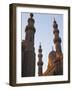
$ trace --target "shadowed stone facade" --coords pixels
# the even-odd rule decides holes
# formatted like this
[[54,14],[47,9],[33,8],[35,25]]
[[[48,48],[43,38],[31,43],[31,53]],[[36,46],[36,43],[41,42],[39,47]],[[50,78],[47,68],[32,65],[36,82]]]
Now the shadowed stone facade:
[[25,36],[26,34],[25,39],[26,40],[22,40],[22,70],[21,75],[22,77],[26,77],[35,76],[35,54],[34,41],[34,35],[36,30],[35,29],[34,24],[35,22],[33,18],[33,14],[31,12],[30,17],[28,20],[28,24],[25,29],[25,34],[26,32]]

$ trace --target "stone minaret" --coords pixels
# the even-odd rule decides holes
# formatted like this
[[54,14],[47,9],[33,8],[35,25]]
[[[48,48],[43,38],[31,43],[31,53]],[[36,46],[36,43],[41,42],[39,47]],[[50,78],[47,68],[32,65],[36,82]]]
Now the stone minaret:
[[53,29],[54,38],[54,42],[56,51],[56,61],[57,65],[56,66],[56,71],[55,69],[56,73],[56,74],[60,75],[63,74],[63,56],[61,48],[61,38],[59,36],[58,24],[57,23],[55,19],[54,18],[53,27],[54,31]]
[[58,24],[57,23],[55,19],[54,18],[53,27],[54,41],[55,46],[55,50],[51,49],[53,50],[49,53],[48,58],[48,64],[47,69],[43,74],[43,76],[56,75],[63,75],[63,56],[61,48],[61,38],[59,36]]
[[38,56],[39,60],[37,64],[38,64],[38,76],[42,76],[42,65],[43,67],[42,56],[43,56],[42,53],[41,44],[40,44],[38,52],[39,52]]
[[35,20],[33,19],[33,15],[34,14],[30,13],[30,18],[28,20],[28,24],[25,29],[25,34],[26,32],[25,37],[25,39],[22,43],[22,77],[26,77],[35,76],[35,52],[34,43],[34,39],[35,31],[36,31],[34,26]]

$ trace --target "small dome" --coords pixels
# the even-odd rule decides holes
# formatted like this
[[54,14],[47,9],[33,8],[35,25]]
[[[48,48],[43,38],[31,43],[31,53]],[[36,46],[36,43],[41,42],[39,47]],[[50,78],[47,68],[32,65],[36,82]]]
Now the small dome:
[[49,57],[50,60],[55,60],[56,56],[56,52],[54,50],[50,52],[48,57]]
[[50,52],[49,55],[50,56],[54,56],[56,53],[54,50]]

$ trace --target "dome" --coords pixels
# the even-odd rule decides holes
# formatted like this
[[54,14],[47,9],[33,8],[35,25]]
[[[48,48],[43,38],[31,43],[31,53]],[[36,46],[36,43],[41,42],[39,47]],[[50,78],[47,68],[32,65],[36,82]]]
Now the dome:
[[50,52],[48,57],[50,58],[48,59],[52,61],[56,59],[56,52],[54,50]]
[[50,73],[52,69],[53,71],[54,64],[55,66],[56,56],[56,52],[53,50],[49,53],[48,58],[48,72],[50,69]]
[[54,50],[50,52],[49,54],[50,58],[51,56],[55,56],[56,52]]

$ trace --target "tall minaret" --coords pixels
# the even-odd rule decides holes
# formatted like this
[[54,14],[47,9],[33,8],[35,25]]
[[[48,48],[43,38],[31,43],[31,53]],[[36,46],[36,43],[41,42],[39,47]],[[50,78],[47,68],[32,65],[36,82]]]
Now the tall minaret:
[[25,29],[25,34],[26,32],[25,37],[25,38],[22,51],[22,77],[26,77],[35,76],[35,52],[34,43],[34,39],[35,31],[36,31],[34,26],[35,20],[33,19],[33,15],[34,14],[30,13],[30,18],[28,20],[28,24]]
[[42,54],[41,44],[40,44],[38,52],[39,52],[38,56],[39,60],[37,64],[38,64],[38,76],[42,76],[42,68],[43,64],[42,59],[43,55]]
[[58,24],[57,23],[55,19],[54,18],[53,27],[54,31],[53,29],[54,38],[54,42],[56,51],[56,59],[57,63],[56,67],[57,71],[56,69],[57,72],[55,73],[60,75],[63,74],[63,56],[61,48],[61,38],[59,36]]

